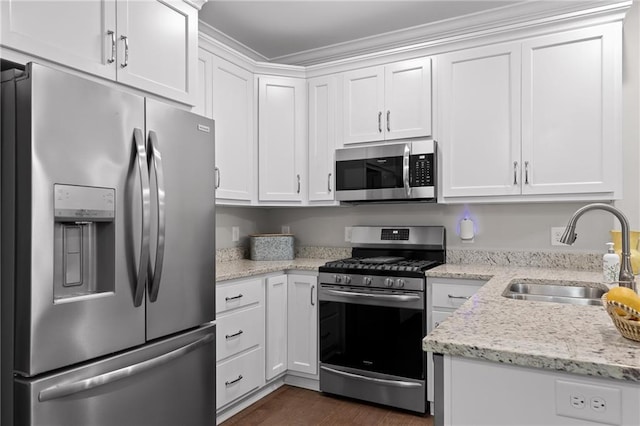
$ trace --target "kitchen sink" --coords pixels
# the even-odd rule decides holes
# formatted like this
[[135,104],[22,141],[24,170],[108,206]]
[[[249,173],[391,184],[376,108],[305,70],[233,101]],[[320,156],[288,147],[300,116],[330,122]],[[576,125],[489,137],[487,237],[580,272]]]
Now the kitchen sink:
[[502,295],[508,298],[520,300],[540,301],[575,304],[582,305],[602,305],[601,297],[607,290],[601,288],[569,285],[562,285],[547,283],[536,283],[512,282],[505,290]]

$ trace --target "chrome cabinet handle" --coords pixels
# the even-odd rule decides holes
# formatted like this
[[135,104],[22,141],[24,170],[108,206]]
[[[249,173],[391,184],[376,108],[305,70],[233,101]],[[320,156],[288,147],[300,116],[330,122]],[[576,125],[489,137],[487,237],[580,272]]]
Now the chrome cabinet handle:
[[314,298],[313,298],[315,287],[315,285],[312,285],[310,289],[310,300],[311,306],[315,306]]
[[449,294],[448,293],[448,298],[453,299],[460,299],[467,300],[471,297],[469,296],[457,296]]
[[328,176],[328,192],[332,192],[331,183],[331,181],[332,173],[329,173]]
[[440,322],[436,322],[434,325],[434,329],[438,327],[440,324]]
[[150,301],[155,302],[158,296],[162,274],[165,246],[166,224],[164,171],[161,152],[158,147],[158,139],[155,131],[149,130],[149,145],[151,157],[150,159],[153,166],[156,179],[157,222],[157,235],[155,261],[153,271],[149,270],[149,276],[153,276],[150,281],[149,292]]
[[410,171],[410,155],[411,153],[409,144],[405,144],[403,158],[403,179],[406,196],[409,199],[411,192],[410,179],[409,175]]
[[229,335],[225,335],[225,339],[227,339],[227,340],[241,335],[243,334],[243,330],[240,329],[239,331],[233,334]]
[[218,189],[220,186],[221,178],[220,173],[220,169],[217,167],[215,167],[216,179],[215,189]]
[[37,399],[41,402],[56,399],[86,391],[124,379],[160,366],[181,357],[191,352],[201,346],[214,340],[214,334],[208,334],[200,339],[158,357],[135,364],[121,368],[117,370],[74,382],[56,385],[40,391]]
[[110,36],[111,44],[111,54],[110,58],[106,62],[110,64],[114,62],[115,62],[116,58],[115,59],[116,51],[116,36],[114,31],[110,30],[108,30],[106,35]]
[[517,170],[518,162],[516,161],[513,162],[514,179],[513,184],[516,185],[518,184],[517,177]]
[[382,112],[379,112],[378,115],[378,127],[379,133],[382,133],[382,122],[381,124],[382,118]]
[[238,294],[237,296],[229,297],[225,297],[225,301],[227,301],[227,302],[232,300],[236,300],[242,298],[243,296],[243,294]]
[[244,376],[240,375],[235,379],[230,381],[226,381],[225,384],[227,387],[236,383],[242,380]]
[[529,185],[529,162],[527,161],[525,161],[525,184]]
[[389,111],[388,109],[386,118],[387,124],[387,131],[389,132],[391,131],[390,126],[390,109]]
[[134,306],[137,307],[141,305],[143,301],[145,285],[147,278],[149,257],[150,231],[150,187],[147,161],[146,148],[144,143],[143,134],[141,129],[136,128],[134,131],[134,140],[138,162],[138,167],[140,175],[140,186],[142,201],[141,230],[141,241],[139,265],[137,277],[137,281],[134,294]]
[[128,37],[126,36],[121,36],[120,38],[124,43],[125,47],[124,58],[124,62],[119,67],[124,68],[128,66],[129,51],[129,46]]
[[300,174],[297,174],[297,193],[299,194],[301,190],[301,181]]

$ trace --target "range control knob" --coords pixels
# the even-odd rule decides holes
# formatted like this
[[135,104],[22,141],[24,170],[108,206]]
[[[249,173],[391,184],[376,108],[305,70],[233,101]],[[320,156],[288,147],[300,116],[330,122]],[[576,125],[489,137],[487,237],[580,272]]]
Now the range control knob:
[[344,283],[347,284],[351,283],[351,277],[347,275],[346,274],[343,278]]
[[363,282],[366,286],[370,286],[372,282],[372,281],[371,277],[364,276],[366,277],[363,278]]
[[385,286],[390,287],[392,287],[394,283],[394,280],[391,278],[386,278],[384,281]]
[[342,277],[338,275],[334,275],[334,281],[337,283],[341,283],[342,279]]
[[396,282],[397,287],[401,288],[404,287],[405,283],[405,280],[403,279],[398,279]]

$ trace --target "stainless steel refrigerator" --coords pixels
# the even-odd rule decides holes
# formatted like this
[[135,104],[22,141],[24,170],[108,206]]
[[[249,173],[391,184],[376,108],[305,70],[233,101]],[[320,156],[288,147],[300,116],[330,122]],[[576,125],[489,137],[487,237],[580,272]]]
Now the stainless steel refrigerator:
[[2,72],[2,139],[0,156],[1,240],[1,380],[3,425],[215,425],[215,360],[214,121],[154,100],[121,91],[31,62],[24,71],[12,70]]

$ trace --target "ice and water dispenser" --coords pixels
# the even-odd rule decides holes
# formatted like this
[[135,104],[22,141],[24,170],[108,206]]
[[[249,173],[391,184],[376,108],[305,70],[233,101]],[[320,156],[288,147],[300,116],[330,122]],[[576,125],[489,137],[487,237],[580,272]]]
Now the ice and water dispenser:
[[114,266],[115,258],[115,189],[109,188],[54,184],[54,298],[56,302],[69,301],[73,298],[112,292],[115,288]]

